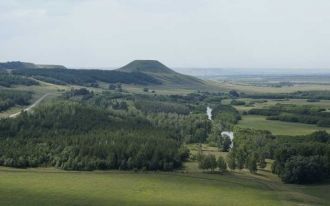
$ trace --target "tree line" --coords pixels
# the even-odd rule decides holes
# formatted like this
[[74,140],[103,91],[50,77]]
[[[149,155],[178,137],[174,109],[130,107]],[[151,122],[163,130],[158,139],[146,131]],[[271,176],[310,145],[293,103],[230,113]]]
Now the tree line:
[[299,183],[297,184],[311,183],[323,181],[330,177],[330,135],[323,131],[316,132],[310,135],[293,137],[286,136],[284,137],[278,137],[271,134],[270,132],[257,130],[236,128],[235,131],[234,147],[227,156],[227,163],[229,168],[234,169],[240,169],[247,168],[252,172],[256,172],[258,168],[264,168],[266,165],[266,159],[270,159],[274,160],[272,167],[272,172],[280,177],[285,183]]
[[132,73],[116,71],[106,70],[101,70],[69,69],[63,69],[59,68],[47,69],[31,69],[13,70],[13,74],[26,76],[30,77],[34,77],[47,82],[54,83],[57,81],[62,84],[71,84],[87,86],[91,86],[91,84],[95,84],[99,81],[110,83],[140,84],[142,85],[155,84],[161,84],[161,82],[154,78],[149,75],[139,72],[132,72]]
[[39,83],[37,81],[23,77],[6,73],[7,72],[0,72],[0,86],[7,87],[11,87],[15,85],[23,85],[28,86],[35,85],[39,85]]
[[2,89],[0,93],[0,112],[8,109],[17,105],[22,106],[27,105],[29,104],[32,97],[32,92],[20,91],[16,90],[12,90]]
[[308,124],[315,124],[321,127],[330,127],[330,113],[324,111],[326,110],[317,106],[305,105],[280,104],[276,104],[276,105],[265,108],[259,109],[251,109],[247,114],[258,115],[262,115],[267,116],[267,120],[276,120],[288,122],[296,122]]
[[120,169],[171,170],[180,167],[182,163],[189,155],[189,150],[185,149],[182,142],[185,135],[180,133],[185,131],[177,131],[172,124],[158,122],[156,117],[146,116],[139,112],[131,113],[123,111],[110,110],[79,103],[68,101],[64,101],[51,104],[42,105],[36,109],[33,113],[23,113],[16,118],[0,120],[0,165],[23,168],[26,167],[53,166],[68,170]]

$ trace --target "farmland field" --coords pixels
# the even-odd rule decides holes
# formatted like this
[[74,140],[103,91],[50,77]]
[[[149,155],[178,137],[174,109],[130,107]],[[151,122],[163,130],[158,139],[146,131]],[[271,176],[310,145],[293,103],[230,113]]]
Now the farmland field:
[[270,120],[266,120],[266,117],[262,116],[254,115],[245,115],[247,116],[243,116],[241,121],[239,122],[238,126],[245,128],[251,128],[263,130],[268,130],[272,132],[273,134],[278,135],[306,135],[319,130],[325,130],[329,132],[330,132],[330,128],[324,128],[313,125],[298,123],[285,122]]
[[226,81],[217,81],[216,84],[223,90],[228,90],[226,91],[233,90],[237,90],[242,92],[253,93],[289,93],[299,91],[308,91],[321,90],[325,90],[329,91],[330,90],[330,86],[328,85],[324,85],[316,83],[312,84],[296,84],[293,86],[287,86],[278,88],[276,87],[270,87],[258,86],[252,85],[248,83],[241,83],[233,81],[232,82]]

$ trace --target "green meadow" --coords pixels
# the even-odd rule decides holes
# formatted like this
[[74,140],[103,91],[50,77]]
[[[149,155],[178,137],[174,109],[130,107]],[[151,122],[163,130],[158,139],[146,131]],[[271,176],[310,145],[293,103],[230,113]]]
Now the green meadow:
[[266,120],[266,116],[250,115],[244,115],[246,116],[242,116],[242,120],[239,121],[238,126],[245,128],[251,128],[261,130],[268,130],[272,132],[273,134],[278,135],[306,135],[319,130],[325,130],[330,133],[330,128],[326,128],[318,127],[314,125],[298,123],[286,122],[271,120]]
[[53,169],[14,169],[0,168],[0,205],[188,205],[211,205],[254,206],[263,205],[267,206],[288,205],[326,205],[330,201],[329,197],[316,191],[329,191],[330,185],[298,186],[292,185],[288,186],[281,183],[274,177],[268,177],[268,172],[263,172],[253,176],[243,172],[234,172],[230,174],[221,175],[217,174],[209,174],[197,172],[150,172],[146,173],[122,172],[70,172],[60,171]]

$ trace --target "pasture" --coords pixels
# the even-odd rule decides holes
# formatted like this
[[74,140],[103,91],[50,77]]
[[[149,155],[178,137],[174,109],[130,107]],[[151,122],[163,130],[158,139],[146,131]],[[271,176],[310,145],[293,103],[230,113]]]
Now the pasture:
[[281,184],[278,180],[267,177],[267,172],[263,172],[258,175],[253,176],[243,172],[235,172],[224,175],[195,172],[150,172],[146,173],[122,172],[70,172],[60,171],[53,169],[16,169],[0,168],[0,204],[3,205],[229,205],[238,206],[242,205],[247,206],[270,205],[326,205],[330,198],[315,191],[330,190],[329,185],[300,186],[288,185]]

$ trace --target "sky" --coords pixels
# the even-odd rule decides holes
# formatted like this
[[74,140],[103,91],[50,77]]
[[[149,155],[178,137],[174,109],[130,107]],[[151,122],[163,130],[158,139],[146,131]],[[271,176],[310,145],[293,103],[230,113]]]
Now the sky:
[[325,0],[0,0],[0,61],[12,61],[16,60],[47,64],[61,64],[70,67],[118,67],[136,59],[156,59],[171,67],[200,68],[257,68],[271,71],[280,68],[288,70],[330,71],[330,0]]

